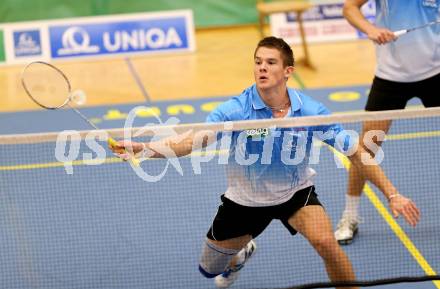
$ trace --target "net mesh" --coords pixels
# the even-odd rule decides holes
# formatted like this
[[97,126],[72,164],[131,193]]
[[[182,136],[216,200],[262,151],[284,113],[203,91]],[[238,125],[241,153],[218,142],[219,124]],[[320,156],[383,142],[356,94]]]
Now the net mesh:
[[[215,288],[213,281],[202,277],[198,271],[198,263],[205,236],[220,203],[219,197],[227,188],[225,165],[220,160],[227,153],[219,143],[213,148],[171,161],[166,159],[148,159],[143,161],[137,171],[128,164],[115,157],[109,152],[105,141],[93,140],[100,132],[83,131],[76,134],[45,134],[0,136],[0,257],[0,288]],[[401,219],[394,220],[390,215],[385,197],[372,185],[367,186],[360,202],[362,221],[358,237],[351,245],[343,247],[353,264],[357,281],[370,283],[379,280],[410,281],[415,278],[438,278],[440,259],[438,243],[440,237],[438,199],[440,149],[438,151],[440,115],[440,109],[351,114],[310,118],[269,120],[223,124],[199,124],[136,129],[130,131],[135,135],[142,132],[136,139],[143,141],[172,132],[197,131],[211,129],[222,131],[280,127],[301,127],[326,123],[343,123],[344,128],[359,132],[363,120],[393,119],[393,126],[383,145],[384,157],[382,167],[400,192],[415,201],[422,213],[421,222],[413,229]],[[279,221],[273,221],[263,233],[256,238],[257,252],[241,272],[234,288],[287,288],[321,282],[331,286],[321,259],[301,235],[292,237]],[[321,145],[319,161],[310,166],[318,173],[313,180],[319,197],[335,226],[344,209],[347,178],[346,162],[325,145]],[[425,283],[421,288],[440,288],[438,281]],[[124,130],[112,130],[112,137],[124,137]],[[156,180],[147,182],[142,172],[150,176],[161,176]]]

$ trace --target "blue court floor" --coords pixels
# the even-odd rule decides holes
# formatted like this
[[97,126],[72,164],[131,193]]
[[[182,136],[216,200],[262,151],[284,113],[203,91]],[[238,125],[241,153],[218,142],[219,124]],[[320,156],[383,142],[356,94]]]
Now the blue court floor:
[[[182,174],[170,165],[165,176],[159,182],[149,183],[139,178],[127,163],[117,162],[95,165],[72,164],[71,175],[54,158],[55,144],[29,144],[25,145],[2,145],[0,152],[0,289],[59,289],[180,288],[184,289],[215,288],[212,280],[204,279],[198,271],[198,260],[206,232],[216,212],[220,197],[226,187],[223,165],[219,165],[217,159],[202,164],[200,173],[194,171],[191,158],[180,158]],[[431,270],[437,273],[440,269],[440,237],[438,188],[440,184],[439,173],[440,154],[438,129],[440,120],[435,119],[430,121],[396,122],[389,134],[395,136],[384,144],[385,159],[382,167],[402,193],[413,199],[422,211],[422,220],[414,230],[401,219],[394,222],[387,219],[386,201],[373,186],[362,198],[361,212],[363,219],[358,237],[353,244],[344,248],[353,263],[358,279],[363,280],[407,276],[422,276]],[[247,264],[233,288],[282,288],[306,283],[328,281],[322,262],[302,236],[292,237],[280,223],[274,221],[261,236],[256,239],[258,250],[252,260]],[[13,134],[90,129],[73,111],[34,111],[0,114],[0,134]],[[347,175],[346,169],[337,167],[334,155],[324,147],[320,163],[314,167],[318,173],[315,182],[318,194],[335,225],[342,212]],[[215,104],[229,97],[139,104],[159,111],[163,121],[175,116],[181,123],[202,122]],[[322,102],[333,112],[361,110],[366,100],[367,86],[306,90],[308,94]],[[124,127],[126,115],[135,105],[82,108],[82,112],[89,117],[102,129]],[[426,282],[373,287],[383,289],[417,288],[430,289],[440,288],[439,283]],[[159,174],[168,163],[164,160],[144,161],[140,167],[151,175]],[[139,125],[154,121],[147,113],[138,120]],[[82,145],[78,156],[91,151]],[[359,130],[359,124],[349,127]],[[420,104],[415,100],[411,105]]]

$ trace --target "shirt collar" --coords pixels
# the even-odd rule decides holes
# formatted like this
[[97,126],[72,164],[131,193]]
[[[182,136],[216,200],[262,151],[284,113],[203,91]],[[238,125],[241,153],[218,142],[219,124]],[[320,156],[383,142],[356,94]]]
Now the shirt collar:
[[[291,105],[291,114],[296,111],[300,109],[303,103],[298,93],[295,89],[291,88],[288,88],[288,93]],[[268,108],[261,98],[256,87],[255,83],[252,88],[252,105],[255,110],[263,109],[264,108]]]

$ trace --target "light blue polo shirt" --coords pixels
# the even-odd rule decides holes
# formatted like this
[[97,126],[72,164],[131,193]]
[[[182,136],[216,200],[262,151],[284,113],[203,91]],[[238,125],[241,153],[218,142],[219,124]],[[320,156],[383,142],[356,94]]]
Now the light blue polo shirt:
[[[401,36],[396,41],[381,45],[376,45],[376,76],[388,80],[400,82],[414,82],[426,79],[440,73],[440,24],[416,30]],[[421,26],[427,23],[440,19],[440,0],[375,0],[376,4],[376,26],[386,28],[392,31],[396,31]]]
[[[236,131],[231,133],[224,133],[222,137],[229,137],[231,141],[227,168],[228,190],[224,193],[226,197],[239,204],[252,207],[277,205],[287,201],[298,191],[313,184],[311,179],[315,173],[309,166],[309,160],[312,147],[312,138],[316,137],[344,152],[349,151],[356,142],[354,138],[348,136],[339,124],[308,127],[282,128],[269,128],[257,130]],[[246,120],[267,119],[272,118],[272,113],[262,100],[255,85],[244,90],[242,94],[227,101],[217,107],[207,118],[207,122],[222,122]],[[288,117],[326,115],[330,112],[320,103],[300,92],[290,88],[288,90],[291,106]]]

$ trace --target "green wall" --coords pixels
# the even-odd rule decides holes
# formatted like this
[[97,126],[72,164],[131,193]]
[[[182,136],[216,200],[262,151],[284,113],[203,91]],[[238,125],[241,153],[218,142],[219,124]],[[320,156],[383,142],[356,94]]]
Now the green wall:
[[0,30],[0,62],[3,62],[5,59],[5,54],[3,38],[3,32],[4,31]]
[[210,27],[256,23],[257,19],[255,5],[257,0],[78,0],[74,1],[60,0],[0,0],[0,23],[22,21],[52,19],[72,17],[142,12],[161,11],[181,9],[189,9],[193,10],[196,27]]

